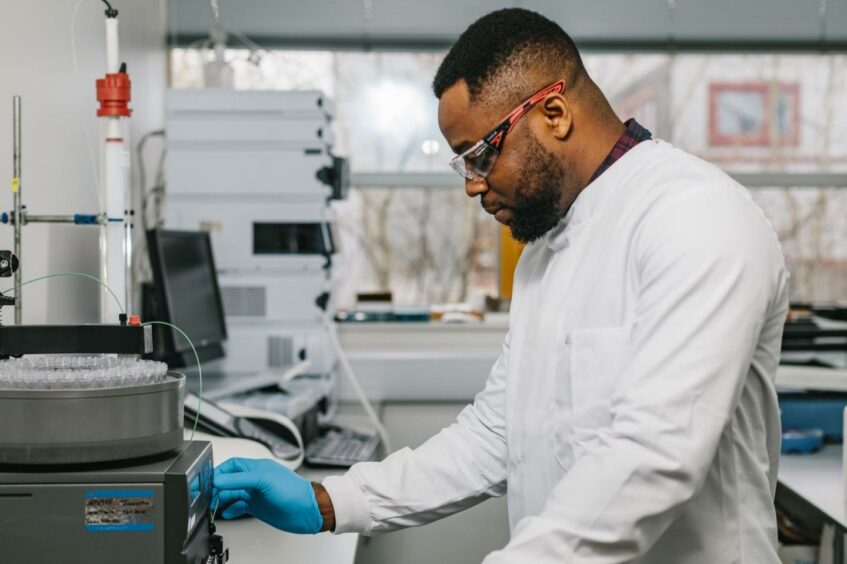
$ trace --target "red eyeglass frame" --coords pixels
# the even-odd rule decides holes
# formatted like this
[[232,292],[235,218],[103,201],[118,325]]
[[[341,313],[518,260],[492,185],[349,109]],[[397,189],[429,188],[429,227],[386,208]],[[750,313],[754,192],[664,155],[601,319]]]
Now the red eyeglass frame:
[[[503,118],[499,124],[469,149],[454,157],[451,161],[451,167],[464,177],[473,180],[480,180],[486,177],[490,171],[507,135],[521,118],[528,113],[530,109],[549,95],[553,93],[563,93],[566,85],[565,80],[559,80],[534,93]],[[485,148],[493,149],[497,152],[488,163],[487,170],[483,171],[473,171],[466,166],[472,163],[467,159],[468,155],[481,154]]]

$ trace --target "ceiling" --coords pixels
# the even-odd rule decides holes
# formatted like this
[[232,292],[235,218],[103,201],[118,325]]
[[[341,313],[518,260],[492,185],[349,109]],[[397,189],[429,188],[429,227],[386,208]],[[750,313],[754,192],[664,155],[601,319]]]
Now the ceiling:
[[[718,50],[847,50],[847,0],[523,0],[517,1],[483,0],[219,0],[222,25],[227,29],[241,32],[263,45],[353,48],[446,48],[475,19],[494,9],[517,6],[538,11],[561,24],[583,49]],[[168,0],[169,35],[172,44],[185,44],[208,35],[212,20],[210,0]]]

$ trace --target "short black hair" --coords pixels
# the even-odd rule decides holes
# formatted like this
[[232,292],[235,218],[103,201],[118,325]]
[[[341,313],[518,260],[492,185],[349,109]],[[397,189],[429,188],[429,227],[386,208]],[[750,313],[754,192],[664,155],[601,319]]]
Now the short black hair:
[[479,98],[490,84],[497,83],[499,89],[506,87],[502,93],[513,102],[518,103],[533,92],[509,92],[509,85],[514,89],[520,89],[518,85],[526,82],[529,71],[541,71],[554,77],[565,77],[570,87],[574,86],[585,71],[579,52],[573,40],[558,24],[535,12],[519,8],[508,8],[492,12],[478,19],[463,32],[443,60],[434,78],[433,89],[435,96],[440,99],[443,93],[458,81],[464,79],[468,85],[472,99]]

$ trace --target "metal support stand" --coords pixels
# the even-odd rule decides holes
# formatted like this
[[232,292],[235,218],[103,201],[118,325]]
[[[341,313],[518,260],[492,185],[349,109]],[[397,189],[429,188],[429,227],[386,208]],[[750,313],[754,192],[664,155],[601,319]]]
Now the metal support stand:
[[[21,238],[22,221],[20,221],[22,208],[21,195],[21,97],[16,95],[13,99],[13,174],[12,183],[14,214],[15,221],[14,230],[14,255],[22,257]],[[22,301],[20,292],[16,291],[15,316],[15,325],[22,325]],[[14,275],[14,284],[17,289],[22,283],[22,268],[18,268]]]

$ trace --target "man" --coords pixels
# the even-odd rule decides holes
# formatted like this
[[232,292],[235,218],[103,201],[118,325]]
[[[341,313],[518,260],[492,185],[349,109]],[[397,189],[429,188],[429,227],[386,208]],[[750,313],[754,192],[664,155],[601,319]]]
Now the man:
[[508,335],[484,390],[452,425],[415,450],[403,449],[382,462],[357,464],[345,475],[314,486],[271,462],[233,460],[219,468],[214,479],[226,517],[250,513],[286,531],[379,533],[430,522],[492,497],[507,494],[512,535],[507,546],[485,558],[485,564],[591,562],[668,564],[777,563],[774,500],[780,429],[774,381],[787,302],[787,275],[776,234],[744,189],[718,169],[652,136],[632,119],[622,124],[585,70],[575,45],[559,26],[537,14],[516,8],[490,13],[470,26],[447,55],[434,80],[441,131],[457,155],[452,166],[466,178],[466,191],[527,245],[517,269]]

